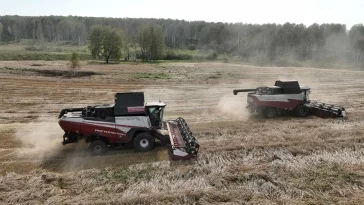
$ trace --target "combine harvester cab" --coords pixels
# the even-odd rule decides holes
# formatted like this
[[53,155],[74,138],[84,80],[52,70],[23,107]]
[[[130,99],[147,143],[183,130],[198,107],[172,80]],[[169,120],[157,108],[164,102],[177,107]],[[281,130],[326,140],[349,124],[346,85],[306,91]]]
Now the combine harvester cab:
[[232,92],[236,95],[240,92],[248,92],[247,97],[247,110],[252,113],[256,112],[263,115],[268,118],[273,118],[279,114],[290,113],[298,117],[305,117],[309,115],[317,116],[323,118],[347,117],[345,109],[341,107],[309,100],[310,87],[301,87],[297,81],[283,81],[279,80],[275,82],[274,86],[259,87],[255,89],[236,89]]
[[59,116],[59,124],[65,132],[63,139],[63,145],[73,143],[83,139],[90,144],[90,148],[93,154],[100,155],[104,154],[108,147],[116,147],[128,144],[132,145],[136,151],[143,152],[153,150],[155,142],[159,142],[163,145],[170,145],[172,150],[172,159],[177,160],[183,160],[197,157],[199,146],[196,139],[193,135],[184,119],[179,117],[175,120],[171,120],[163,121],[163,112],[167,104],[162,102],[153,102],[144,104],[144,93],[140,92],[138,93],[117,93],[115,96],[115,104],[111,104],[92,106],[88,106],[84,108],[77,108],[63,109]]

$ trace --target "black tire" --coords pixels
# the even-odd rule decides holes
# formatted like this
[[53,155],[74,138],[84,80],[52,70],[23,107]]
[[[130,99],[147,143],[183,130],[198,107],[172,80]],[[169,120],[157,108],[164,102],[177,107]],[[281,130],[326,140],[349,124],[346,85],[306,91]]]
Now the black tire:
[[133,143],[134,150],[138,152],[146,152],[152,150],[154,147],[154,137],[150,134],[146,132],[142,132],[144,133],[140,133],[134,138]]
[[104,141],[100,140],[94,140],[96,141],[92,141],[89,147],[92,155],[101,155],[105,154],[105,153],[107,150],[107,145]]
[[309,112],[309,108],[303,105],[299,105],[295,108],[294,113],[297,117],[304,117],[308,116]]
[[271,108],[267,108],[264,112],[264,116],[267,118],[273,118],[277,116],[278,115],[278,111],[277,113],[276,109]]

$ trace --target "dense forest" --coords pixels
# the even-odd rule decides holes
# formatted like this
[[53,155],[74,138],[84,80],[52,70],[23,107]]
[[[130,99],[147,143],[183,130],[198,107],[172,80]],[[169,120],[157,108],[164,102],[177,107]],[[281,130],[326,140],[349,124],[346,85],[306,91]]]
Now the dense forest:
[[82,45],[87,44],[92,26],[97,25],[111,26],[123,30],[124,45],[138,47],[140,40],[140,28],[144,25],[157,25],[162,29],[167,52],[168,59],[168,50],[180,49],[212,51],[218,54],[250,60],[272,61],[282,58],[303,61],[312,60],[338,62],[336,63],[357,62],[361,63],[364,59],[364,24],[356,24],[348,30],[344,24],[315,24],[308,26],[301,24],[286,23],[282,25],[276,24],[265,24],[261,25],[237,23],[214,23],[199,21],[191,21],[163,19],[113,18],[61,16],[27,17],[18,16],[0,16],[0,42],[12,42],[22,39],[34,39],[37,43],[48,42],[56,42],[62,44]]

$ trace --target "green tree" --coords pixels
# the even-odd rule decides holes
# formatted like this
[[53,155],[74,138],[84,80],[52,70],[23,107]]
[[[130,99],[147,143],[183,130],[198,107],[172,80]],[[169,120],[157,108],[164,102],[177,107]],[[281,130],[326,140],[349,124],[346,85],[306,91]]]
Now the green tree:
[[1,42],[3,31],[3,25],[0,21],[0,40]]
[[103,27],[105,26],[99,26],[99,25],[93,27],[90,36],[90,43],[89,48],[93,57],[96,58],[103,58],[108,64],[110,59],[112,59],[119,60],[121,57],[121,53],[123,49],[122,35],[120,30],[114,29],[109,26]]
[[165,52],[164,34],[163,33],[162,29],[157,25],[153,26],[147,25],[143,25],[140,29],[139,33],[142,58],[143,61],[148,60],[156,60],[160,59],[164,56]]
[[36,27],[36,34],[35,32],[37,39],[41,42],[45,41],[44,40],[43,35],[43,30],[41,22],[37,22]]
[[163,58],[164,54],[165,54],[165,50],[164,35],[162,29],[161,30],[160,26],[156,25],[150,29],[151,33],[152,34],[150,34],[152,38],[150,47],[151,59],[152,60],[157,60]]
[[99,25],[96,25],[91,28],[92,29],[91,32],[89,40],[90,40],[89,50],[91,51],[91,55],[95,58],[101,59],[102,54],[102,50],[103,32],[103,26]]
[[70,60],[70,69],[74,71],[75,69],[80,67],[80,58],[78,54],[79,53],[73,52]]
[[151,41],[150,28],[150,27],[146,25],[142,25],[140,29],[139,30],[139,41],[141,48],[142,61],[147,61],[145,60],[150,59],[149,57]]
[[77,22],[74,29],[75,37],[77,38],[78,44],[79,45],[85,44],[84,43],[84,42],[86,38],[87,34],[87,30],[85,25],[81,22]]
[[104,30],[104,35],[102,47],[103,47],[103,51],[102,55],[106,61],[106,63],[110,63],[109,62],[110,57],[112,59],[118,60],[121,58],[121,54],[123,49],[123,45],[121,31],[120,31],[116,29],[111,29],[111,27],[106,27]]
[[4,30],[4,27],[2,23],[0,21],[0,41],[1,41]]

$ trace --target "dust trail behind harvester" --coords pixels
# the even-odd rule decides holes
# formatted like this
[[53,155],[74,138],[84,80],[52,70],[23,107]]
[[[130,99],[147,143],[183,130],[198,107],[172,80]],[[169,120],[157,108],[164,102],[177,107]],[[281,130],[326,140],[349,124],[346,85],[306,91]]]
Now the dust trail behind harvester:
[[239,120],[246,120],[250,118],[250,113],[246,111],[247,101],[247,97],[246,93],[236,95],[232,94],[234,89],[247,88],[253,88],[253,89],[257,87],[257,82],[251,82],[245,81],[237,84],[232,88],[226,89],[224,89],[223,93],[226,93],[219,100],[218,104],[216,108],[226,117],[227,117]]
[[217,107],[218,110],[227,117],[235,118],[236,119],[248,119],[249,115],[249,114],[245,109],[246,103],[246,99],[243,98],[247,96],[238,97],[231,94],[232,95],[224,95],[219,101]]
[[15,137],[22,142],[23,145],[21,149],[18,150],[18,155],[21,157],[30,157],[37,160],[42,160],[46,157],[50,157],[56,155],[62,149],[61,138],[63,136],[63,132],[56,121],[41,121],[39,122],[34,122],[23,125],[16,130]]

